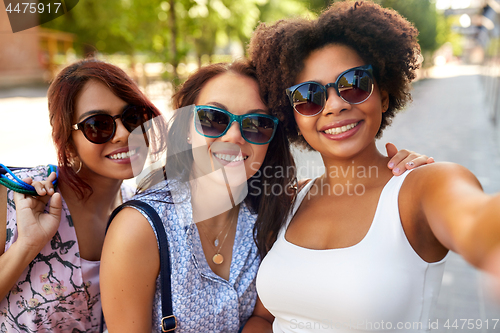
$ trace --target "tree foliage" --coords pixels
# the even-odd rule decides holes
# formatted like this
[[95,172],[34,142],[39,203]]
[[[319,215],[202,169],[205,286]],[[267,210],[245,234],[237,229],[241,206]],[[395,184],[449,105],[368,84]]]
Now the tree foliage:
[[[334,1],[326,0],[158,0],[82,0],[71,12],[43,25],[46,27],[73,33],[77,36],[77,52],[82,53],[97,51],[103,53],[146,54],[151,60],[174,64],[185,61],[189,54],[195,56],[200,64],[202,57],[212,55],[218,51],[229,53],[231,44],[236,42],[243,46],[247,43],[255,27],[261,22],[273,22],[279,19],[299,15],[314,17]],[[438,15],[432,0],[375,0],[383,6],[395,9],[412,22],[420,31],[419,40],[423,51],[433,51],[439,46],[436,40],[438,21]]]

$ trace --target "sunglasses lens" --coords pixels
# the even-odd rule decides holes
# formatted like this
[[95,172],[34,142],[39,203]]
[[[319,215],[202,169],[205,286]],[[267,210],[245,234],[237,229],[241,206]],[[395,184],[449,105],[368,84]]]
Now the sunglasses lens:
[[143,124],[148,122],[152,117],[152,112],[148,109],[144,107],[136,106],[128,106],[124,111],[122,117],[122,122],[129,132],[131,132],[138,127]]
[[276,129],[276,124],[272,119],[254,114],[244,117],[242,121],[242,127],[241,129],[245,139],[251,143],[262,144],[267,143],[271,140]]
[[103,114],[99,114],[90,117],[85,120],[83,124],[83,132],[86,138],[90,141],[94,143],[99,144],[107,142],[113,136],[114,132],[114,121],[112,117],[108,115]]
[[363,102],[370,97],[373,89],[373,81],[367,72],[363,70],[358,69],[356,70],[352,70],[344,74],[338,81],[338,90],[342,98],[347,102],[353,104],[358,104]]
[[230,117],[223,112],[214,109],[210,109],[198,109],[195,123],[197,131],[201,134],[208,137],[218,137],[222,135],[228,126],[230,121]]
[[307,83],[300,86],[293,92],[292,99],[293,105],[296,111],[300,114],[306,116],[310,116],[318,114],[323,108],[325,99],[325,95],[324,91],[318,84],[312,83]]

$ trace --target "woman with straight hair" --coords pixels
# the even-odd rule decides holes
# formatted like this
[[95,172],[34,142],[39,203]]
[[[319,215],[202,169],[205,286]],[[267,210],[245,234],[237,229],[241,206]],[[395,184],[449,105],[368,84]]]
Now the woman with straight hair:
[[68,66],[59,73],[50,86],[48,92],[48,104],[52,134],[58,157],[58,171],[57,188],[55,192],[50,182],[55,179],[55,172],[47,178],[48,168],[44,166],[17,171],[16,175],[27,182],[33,183],[38,194],[48,196],[37,198],[11,191],[3,192],[4,187],[0,186],[4,196],[0,217],[0,244],[6,244],[0,248],[0,332],[98,332],[101,315],[99,281],[99,271],[101,252],[108,217],[114,208],[131,197],[133,191],[121,181],[134,177],[131,162],[138,163],[144,158],[139,149],[128,146],[128,140],[133,130],[160,113],[125,72],[116,66],[93,59],[86,59]]

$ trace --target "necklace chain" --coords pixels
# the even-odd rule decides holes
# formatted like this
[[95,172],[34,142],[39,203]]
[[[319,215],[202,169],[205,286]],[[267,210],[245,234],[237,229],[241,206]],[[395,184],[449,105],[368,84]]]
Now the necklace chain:
[[[230,218],[230,220],[221,230],[217,236],[214,242],[213,243],[207,234],[207,233],[204,227],[203,229],[203,233],[208,241],[214,248],[216,252],[214,256],[212,258],[213,263],[219,265],[223,263],[224,262],[224,258],[220,253],[221,250],[228,235],[233,223],[235,219],[234,218]],[[229,227],[222,241],[219,246],[219,240],[218,242],[219,237],[226,228],[229,224]]]

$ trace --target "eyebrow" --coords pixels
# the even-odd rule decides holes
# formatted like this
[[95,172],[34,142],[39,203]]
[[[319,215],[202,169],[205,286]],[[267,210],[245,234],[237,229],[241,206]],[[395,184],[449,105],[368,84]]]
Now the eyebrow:
[[90,116],[98,114],[106,114],[108,113],[104,110],[91,110],[84,113],[78,118],[78,122],[80,122],[85,119],[89,117]]
[[[78,123],[87,118],[93,115],[100,114],[109,114],[110,111],[108,110],[96,109],[98,110],[91,110],[83,113],[78,119]],[[124,109],[129,105],[126,105],[122,108],[121,113],[123,113]]]
[[[226,106],[218,102],[210,102],[206,104],[212,105],[225,110],[229,112],[230,112]],[[266,110],[262,109],[250,109],[252,110],[248,110],[249,112],[247,113],[261,113],[268,114],[270,113]]]

